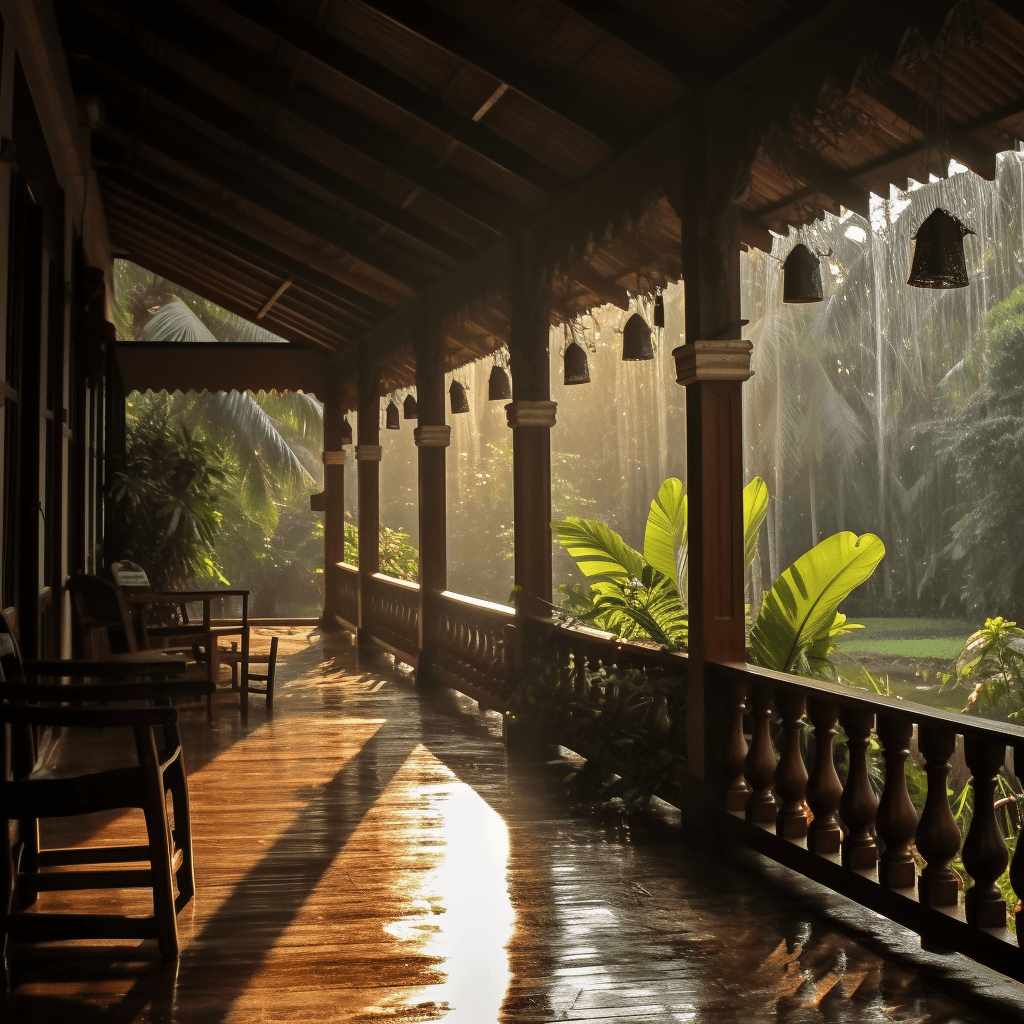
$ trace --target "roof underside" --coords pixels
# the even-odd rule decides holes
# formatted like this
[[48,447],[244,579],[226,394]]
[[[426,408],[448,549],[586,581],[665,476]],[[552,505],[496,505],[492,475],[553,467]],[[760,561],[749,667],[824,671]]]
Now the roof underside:
[[[845,207],[866,214],[869,196],[943,170],[950,155],[986,177],[994,175],[995,155],[1024,137],[1024,4],[1011,0],[949,4],[934,0],[838,0],[825,4],[794,0],[151,0],[55,0],[76,92],[95,125],[92,147],[115,251],[300,345],[351,359],[362,341],[426,295],[446,294],[461,314],[446,320],[451,366],[487,354],[506,340],[507,308],[484,272],[505,240],[574,211],[571,231],[546,252],[554,274],[553,321],[680,277],[680,222],[657,183],[683,155],[678,120],[695,94],[744,96],[748,123],[734,126],[755,156],[742,207],[741,235],[747,243],[770,248],[771,236]],[[389,382],[409,384],[410,365],[395,352]],[[631,190],[631,167],[645,170]]]

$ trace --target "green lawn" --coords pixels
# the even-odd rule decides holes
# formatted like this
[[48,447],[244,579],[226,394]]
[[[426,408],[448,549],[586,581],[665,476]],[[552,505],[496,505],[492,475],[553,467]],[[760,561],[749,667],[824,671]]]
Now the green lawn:
[[857,630],[841,639],[840,643],[843,649],[853,654],[859,655],[870,652],[897,655],[914,658],[933,658],[952,659],[956,657],[966,640],[982,624],[956,619],[890,618],[864,618],[852,620],[864,625],[865,629]]

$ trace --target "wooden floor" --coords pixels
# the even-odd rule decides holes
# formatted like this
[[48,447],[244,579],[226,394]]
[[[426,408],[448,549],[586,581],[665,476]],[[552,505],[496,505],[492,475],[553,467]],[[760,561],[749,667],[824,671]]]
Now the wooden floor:
[[[739,871],[682,849],[678,834],[666,828],[624,832],[566,807],[557,781],[565,767],[506,756],[494,723],[452,692],[424,697],[385,669],[359,670],[351,648],[308,642],[304,631],[284,637],[274,718],[257,698],[244,728],[230,693],[219,694],[219,719],[210,726],[201,706],[184,707],[199,893],[179,919],[184,949],[177,963],[160,963],[154,942],[12,947],[12,993],[0,1002],[0,1021],[180,1022],[186,1024],[348,1021],[545,1022],[549,1021],[662,1022],[856,1021],[977,1022],[993,1019],[919,982],[911,969],[886,961]],[[135,822],[128,816],[104,822],[79,821],[76,842],[119,836]],[[114,892],[103,906],[126,905],[139,894]],[[48,907],[70,897],[45,894]]]

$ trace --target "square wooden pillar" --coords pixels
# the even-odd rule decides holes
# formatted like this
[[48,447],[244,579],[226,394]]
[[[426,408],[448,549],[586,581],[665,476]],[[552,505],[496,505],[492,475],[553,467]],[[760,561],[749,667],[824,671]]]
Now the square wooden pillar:
[[358,479],[358,503],[357,526],[359,557],[359,624],[358,641],[361,647],[371,642],[365,632],[369,624],[369,579],[380,570],[380,468],[381,454],[379,417],[380,389],[378,370],[374,367],[360,367],[358,404],[357,442],[355,449]]
[[330,386],[324,402],[324,449],[323,453],[324,475],[324,568],[325,578],[324,609],[320,624],[323,629],[331,631],[337,628],[336,615],[341,613],[340,571],[337,565],[345,559],[345,542],[344,533],[345,511],[344,474],[346,455],[343,445],[344,410],[337,396],[337,387]]
[[707,683],[704,666],[709,662],[742,662],[746,661],[743,544],[743,512],[742,381],[749,378],[751,343],[741,339],[739,210],[736,204],[748,178],[752,153],[747,152],[743,134],[721,129],[737,111],[719,110],[707,98],[696,100],[684,121],[684,155],[677,192],[672,198],[682,223],[682,262],[685,290],[685,344],[674,350],[678,382],[687,388],[688,595],[687,759],[689,774],[708,783],[710,800],[721,805],[717,791],[724,788],[727,716],[725,701]]
[[556,403],[550,400],[549,333],[550,329],[549,280],[544,268],[536,265],[531,257],[536,247],[521,239],[511,253],[509,346],[513,401],[505,407],[513,438],[513,489],[515,568],[515,584],[520,588],[516,602],[517,612],[530,617],[549,617],[552,598],[551,473],[550,432],[555,423]]
[[416,377],[418,425],[414,432],[418,465],[419,574],[420,594],[417,681],[423,683],[429,680],[430,664],[429,638],[431,631],[432,597],[447,588],[446,448],[450,445],[451,427],[447,425],[444,380],[444,334],[435,327],[423,340],[417,351]]

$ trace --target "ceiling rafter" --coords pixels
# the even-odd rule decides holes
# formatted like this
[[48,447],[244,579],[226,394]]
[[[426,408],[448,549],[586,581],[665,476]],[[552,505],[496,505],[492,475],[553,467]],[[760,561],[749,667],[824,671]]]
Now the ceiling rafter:
[[499,41],[490,38],[422,0],[361,0],[364,4],[392,21],[498,80],[614,149],[624,148],[637,134],[637,129],[625,119],[605,109],[573,88],[569,82],[564,81],[535,64],[529,64],[519,55],[506,50]]
[[[928,153],[930,142],[916,141],[845,172],[834,171],[849,183],[863,182],[874,176],[884,176],[918,155]],[[996,127],[1003,121],[1024,114],[1024,96],[1020,99],[997,107],[969,123],[961,123],[958,130],[965,137],[975,132]],[[772,203],[747,213],[754,218],[763,218],[787,208],[813,194],[814,187],[804,187]]]
[[904,121],[938,149],[953,157],[987,180],[994,180],[996,159],[990,148],[976,141],[963,132],[960,123],[946,114],[943,118],[943,131],[939,132],[937,112],[933,104],[898,81],[888,77],[883,81],[861,84],[860,89],[876,103],[896,117]]
[[331,139],[349,151],[422,189],[466,216],[499,233],[518,227],[524,216],[514,202],[475,181],[417,155],[403,152],[408,140],[392,138],[378,126],[339,108],[306,87],[289,87],[284,69],[261,59],[199,21],[183,13],[171,19],[162,16],[157,5],[137,4],[130,0],[107,0],[106,5],[127,20],[134,46],[140,45],[135,33],[141,28],[155,39],[172,44],[207,71],[249,91]]
[[389,311],[391,307],[307,264],[245,231],[239,229],[201,207],[197,207],[124,169],[98,168],[103,182],[175,219],[185,222],[191,229],[223,246],[244,261],[260,260],[280,275],[291,275],[312,291],[321,291],[345,308],[349,309],[367,326]]
[[[233,294],[238,302],[247,305],[246,317],[252,319],[266,303],[267,289],[259,286],[263,283],[252,271],[257,269],[247,263],[245,277],[241,276],[223,249],[183,229],[173,230],[166,224],[140,214],[138,209],[112,196],[107,205],[135,214],[130,220],[120,217],[112,227],[112,237],[118,245],[127,247],[127,257],[137,263],[145,264],[138,256],[146,253],[161,255],[170,266],[179,261],[183,268],[199,270],[212,283],[216,283],[220,294]],[[350,318],[329,307],[315,309],[310,304],[308,293],[292,291],[286,306],[288,317],[299,325],[305,324],[307,334],[310,329],[329,330],[340,337],[344,333],[338,329],[338,323],[351,324]],[[153,226],[160,227],[162,231],[152,231]]]
[[222,4],[348,79],[478,154],[505,172],[513,175],[553,197],[564,194],[570,183],[563,175],[494,131],[485,123],[461,114],[437,97],[413,84],[357,50],[303,22],[298,16],[267,0],[219,0]]
[[[358,234],[332,211],[314,209],[312,197],[298,195],[290,182],[254,168],[252,162],[222,154],[220,159],[203,149],[186,130],[169,125],[160,118],[135,116],[113,107],[108,110],[108,123],[123,132],[135,143],[140,143],[177,163],[190,168],[198,175],[252,204],[271,217],[279,219],[348,254],[369,268],[387,276],[399,286],[412,289],[425,285],[436,277],[386,249],[382,242]],[[123,152],[121,162],[131,163],[134,157],[128,152]],[[183,180],[183,188],[194,187]]]
[[711,64],[703,53],[697,51],[676,35],[634,8],[627,9],[615,0],[557,0],[561,5],[618,41],[641,53],[660,67],[676,76],[679,80],[688,84],[705,81],[712,70]]
[[473,255],[474,248],[461,238],[418,217],[276,137],[248,117],[211,96],[172,71],[132,53],[127,44],[109,33],[101,33],[85,41],[91,56],[86,65],[91,76],[102,78],[101,90],[113,89],[115,81],[126,80],[153,93],[219,132],[252,149],[294,174],[328,191],[350,205],[380,222],[386,229],[396,231],[454,260],[461,261]]

